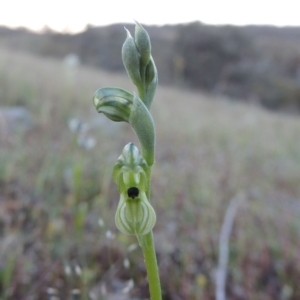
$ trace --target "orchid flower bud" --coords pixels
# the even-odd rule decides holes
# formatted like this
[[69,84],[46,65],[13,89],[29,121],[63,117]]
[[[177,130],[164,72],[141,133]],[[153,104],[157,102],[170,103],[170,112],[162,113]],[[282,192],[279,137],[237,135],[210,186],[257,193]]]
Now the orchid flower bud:
[[119,158],[114,169],[114,179],[118,186],[120,194],[120,199],[115,217],[116,227],[123,233],[127,234],[144,235],[150,232],[154,227],[156,220],[156,213],[148,200],[145,192],[147,188],[147,175],[149,172],[149,168],[146,162],[139,152],[137,147],[134,144],[130,143],[125,146],[122,154]]
[[129,122],[129,119],[133,102],[133,95],[125,90],[118,88],[112,88],[108,87],[106,88],[101,88],[96,91],[93,97],[93,101],[96,108],[99,113],[103,113],[110,119],[114,121],[118,122],[122,121]]
[[154,98],[158,82],[158,79],[157,70],[153,59],[151,55],[151,57],[150,61],[148,64],[146,68],[145,79],[146,90],[144,102],[148,109],[150,109],[153,99]]
[[98,89],[94,95],[93,100],[95,106],[98,112],[103,113],[110,119],[117,122],[122,121],[129,123],[137,135],[139,139],[144,157],[149,166],[153,166],[154,160],[155,136],[154,123],[151,115],[148,109],[137,95],[133,95],[125,90],[118,88],[109,87]]
[[140,73],[140,62],[141,56],[137,47],[134,39],[131,35],[129,31],[125,28],[125,29],[127,33],[127,37],[123,45],[122,50],[122,59],[126,70],[133,83],[137,86],[141,86],[142,85],[142,81]]
[[147,32],[140,23],[136,22],[135,33],[135,42],[138,49],[141,57],[140,59],[141,65],[147,66],[150,60],[151,54],[151,45],[150,38]]
[[155,93],[157,85],[158,79],[156,67],[153,59],[151,55],[151,44],[149,36],[146,30],[142,27],[143,26],[136,21],[135,34],[134,39],[126,28],[127,36],[122,48],[122,57],[124,65],[128,74],[132,81],[136,86],[139,92],[139,95],[144,103],[148,109],[150,109]]

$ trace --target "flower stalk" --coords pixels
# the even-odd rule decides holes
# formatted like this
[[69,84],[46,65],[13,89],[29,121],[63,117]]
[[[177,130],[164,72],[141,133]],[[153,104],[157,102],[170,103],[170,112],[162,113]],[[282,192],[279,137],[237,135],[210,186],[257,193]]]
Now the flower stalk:
[[159,275],[152,230],[155,225],[156,219],[156,214],[150,202],[150,192],[151,170],[155,160],[155,133],[154,122],[150,112],[151,105],[156,91],[158,79],[156,66],[151,54],[151,44],[149,35],[142,25],[136,22],[135,33],[134,38],[126,28],[127,36],[122,48],[122,59],[128,75],[133,83],[137,87],[138,94],[132,93],[120,88],[110,87],[99,88],[95,93],[93,99],[94,104],[98,112],[105,115],[111,120],[117,122],[125,122],[129,123],[136,134],[139,140],[141,151],[132,143],[127,144],[124,148],[122,153],[115,165],[113,173],[114,180],[119,188],[120,198],[115,217],[115,222],[117,227],[122,233],[136,235],[139,243],[143,251],[147,273],[151,300],[161,300],[161,291]]

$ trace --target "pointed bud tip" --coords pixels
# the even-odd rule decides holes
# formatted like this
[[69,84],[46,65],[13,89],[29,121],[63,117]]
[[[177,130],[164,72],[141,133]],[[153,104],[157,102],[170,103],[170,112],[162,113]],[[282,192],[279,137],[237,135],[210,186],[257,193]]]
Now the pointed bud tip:
[[134,20],[134,22],[136,23],[136,27],[137,26],[143,27],[142,26],[138,21]]
[[130,32],[125,26],[124,28],[127,34],[127,38],[128,38],[132,37]]

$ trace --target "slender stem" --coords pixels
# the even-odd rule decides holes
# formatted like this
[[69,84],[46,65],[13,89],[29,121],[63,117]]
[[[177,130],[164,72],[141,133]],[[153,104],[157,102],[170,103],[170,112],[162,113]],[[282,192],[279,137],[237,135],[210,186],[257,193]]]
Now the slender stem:
[[[153,237],[153,233],[152,231],[147,234],[142,236],[137,236],[140,245],[143,251],[144,258],[146,267],[149,286],[150,296],[151,300],[161,300],[162,298],[161,293],[161,289],[159,273],[156,256],[154,241]],[[148,188],[146,192],[147,197],[150,202],[150,192],[151,170],[151,166],[147,175],[148,179]]]
[[151,300],[162,300],[159,273],[156,256],[153,235],[152,231],[146,235],[142,236],[139,236],[138,239],[143,251],[147,273],[150,295]]
[[137,87],[138,89],[139,98],[142,100],[145,99],[145,95],[144,84],[143,85],[139,87],[140,86]]
[[[150,296],[151,300],[162,300],[160,280],[158,267],[153,236],[153,232],[152,231],[147,234],[140,236],[137,235],[137,238],[141,247],[143,251],[144,258],[146,267],[149,286]],[[146,70],[146,66],[142,65],[140,71],[142,81],[140,85],[137,85],[139,97],[142,101],[146,98],[145,80]],[[150,202],[150,189],[151,173],[151,169],[152,165],[149,166],[149,170],[147,175],[148,179],[148,187],[146,193],[148,199]],[[142,154],[148,163],[148,159],[149,161],[148,153],[142,149]],[[150,161],[154,161],[154,157],[150,157]]]

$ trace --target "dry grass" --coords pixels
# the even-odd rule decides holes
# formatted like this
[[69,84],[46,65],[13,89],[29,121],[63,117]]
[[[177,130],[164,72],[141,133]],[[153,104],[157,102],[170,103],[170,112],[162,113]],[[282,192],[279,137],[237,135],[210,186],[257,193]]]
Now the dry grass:
[[[136,239],[117,233],[114,223],[114,213],[119,198],[111,177],[111,170],[124,145],[136,140],[127,124],[112,124],[94,110],[91,99],[97,88],[108,85],[120,86],[132,90],[129,80],[121,74],[112,74],[82,67],[71,71],[59,61],[48,60],[17,53],[0,51],[0,105],[23,105],[33,114],[34,127],[28,132],[0,137],[0,299],[47,299],[47,287],[57,289],[61,299],[71,299],[72,289],[81,289],[82,299],[87,299],[90,292],[96,299],[114,299],[113,295],[121,297],[123,289],[131,278],[136,286],[130,291],[131,299],[147,299],[147,284],[141,255],[138,251],[128,252],[127,247],[134,243]],[[152,200],[158,216],[155,233],[165,299],[214,299],[214,273],[217,261],[218,238],[224,214],[230,199],[241,191],[247,195],[247,204],[239,211],[230,245],[230,263],[227,293],[231,299],[299,299],[300,259],[299,255],[300,227],[300,120],[296,117],[272,114],[258,108],[203,94],[160,86],[152,108],[157,130],[157,151],[154,171]],[[68,123],[72,118],[78,118],[91,127],[84,136],[96,138],[97,144],[93,149],[85,149],[77,144],[78,134],[69,130]],[[71,276],[64,272],[65,266],[71,266]],[[130,261],[128,269],[123,266],[124,258]],[[104,223],[103,227],[98,225],[99,217]],[[78,264],[81,268],[80,275],[75,269]]]

